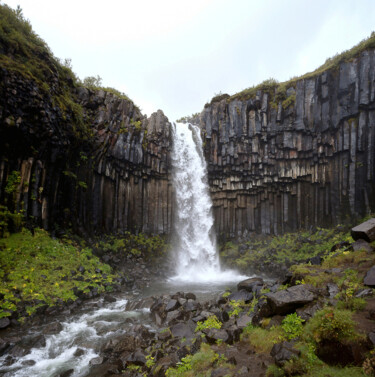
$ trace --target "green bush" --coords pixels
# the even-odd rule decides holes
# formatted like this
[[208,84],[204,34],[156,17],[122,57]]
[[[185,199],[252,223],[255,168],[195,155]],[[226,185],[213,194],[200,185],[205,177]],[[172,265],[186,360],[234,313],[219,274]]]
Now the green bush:
[[362,336],[355,331],[355,323],[352,318],[352,312],[348,310],[344,310],[328,307],[314,313],[315,314],[305,326],[305,338],[318,344],[326,339],[330,341],[335,340],[341,342],[345,342],[362,338]]
[[300,336],[303,332],[303,324],[304,320],[295,313],[293,313],[288,315],[283,319],[281,327],[284,331],[286,339],[291,340]]
[[209,317],[204,321],[198,321],[197,324],[195,331],[196,332],[212,328],[221,329],[222,323],[217,319],[218,318],[214,315]]

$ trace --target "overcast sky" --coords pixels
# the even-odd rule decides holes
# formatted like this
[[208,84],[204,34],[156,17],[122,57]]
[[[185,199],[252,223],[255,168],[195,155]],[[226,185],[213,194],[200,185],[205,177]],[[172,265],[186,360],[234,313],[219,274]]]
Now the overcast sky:
[[203,0],[108,0],[104,1],[68,0],[61,1],[45,0],[6,0],[2,2],[14,8],[19,5],[37,33],[45,40],[57,57],[72,59],[73,71],[82,79],[87,76],[101,75],[104,86],[111,86],[127,94],[148,115],[160,108],[171,120],[200,111],[206,102],[219,92],[233,94],[271,77],[281,81],[313,70],[323,63],[327,58],[351,47],[370,35],[375,28],[375,0]]

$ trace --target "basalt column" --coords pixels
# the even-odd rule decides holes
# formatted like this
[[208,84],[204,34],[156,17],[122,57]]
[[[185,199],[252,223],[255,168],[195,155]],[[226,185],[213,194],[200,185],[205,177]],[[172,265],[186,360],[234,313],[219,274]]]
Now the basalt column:
[[209,180],[213,202],[216,229],[219,235],[233,236],[251,231],[276,234],[314,226],[326,226],[352,220],[375,210],[374,176],[375,172],[375,51],[363,51],[359,57],[343,63],[336,69],[329,70],[310,78],[296,81],[286,89],[286,99],[278,101],[274,91],[259,91],[252,97],[246,99],[231,97],[214,99],[194,121],[200,124],[205,139],[205,153],[208,164]]

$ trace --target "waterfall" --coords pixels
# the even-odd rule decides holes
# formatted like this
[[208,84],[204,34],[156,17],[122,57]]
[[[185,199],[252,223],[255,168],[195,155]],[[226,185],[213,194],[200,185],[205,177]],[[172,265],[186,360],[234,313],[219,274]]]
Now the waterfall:
[[216,247],[216,241],[213,226],[212,203],[209,193],[207,178],[206,165],[203,153],[200,129],[196,126],[189,124],[175,123],[173,130],[174,139],[172,155],[173,175],[173,181],[176,199],[175,230],[176,239],[174,252],[176,265],[176,276],[171,279],[190,282],[204,282],[225,280],[232,281],[239,278],[230,271],[223,272],[220,267],[219,259]]

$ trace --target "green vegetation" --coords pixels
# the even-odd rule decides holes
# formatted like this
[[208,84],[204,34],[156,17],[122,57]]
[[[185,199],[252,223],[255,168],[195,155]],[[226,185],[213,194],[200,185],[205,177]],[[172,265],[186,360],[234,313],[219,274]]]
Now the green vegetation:
[[19,233],[13,234],[9,237],[0,240],[0,317],[9,316],[20,307],[25,306],[27,314],[33,314],[40,306],[47,305],[51,306],[61,301],[74,300],[78,297],[73,293],[77,290],[86,293],[95,288],[100,292],[110,289],[114,277],[109,266],[100,262],[98,258],[93,255],[90,249],[86,248],[82,249],[71,244],[54,239],[44,230],[36,229],[34,236],[28,231],[24,229]]
[[248,324],[245,328],[242,337],[243,340],[247,340],[254,348],[256,352],[265,353],[270,353],[271,350],[274,344],[278,343],[283,337],[283,329],[279,326],[274,326],[269,329],[265,329],[260,327],[253,326],[252,324]]
[[254,235],[250,241],[245,243],[246,249],[240,254],[238,249],[238,245],[231,241],[227,242],[220,247],[220,255],[224,262],[229,266],[245,270],[250,266],[256,270],[259,265],[261,269],[271,264],[289,267],[294,264],[304,262],[308,259],[318,255],[323,255],[329,252],[332,246],[341,242],[347,241],[353,242],[349,232],[343,230],[341,225],[336,227],[331,229],[317,228],[316,232],[308,231],[304,231],[289,233],[279,236],[274,236]]
[[94,247],[105,253],[112,252],[124,254],[131,254],[136,256],[143,255],[152,258],[164,255],[167,250],[168,246],[165,240],[160,235],[150,236],[143,233],[137,235],[126,232],[121,236],[108,236],[104,239],[95,243]]
[[196,332],[208,329],[216,328],[217,329],[221,329],[222,324],[217,318],[214,314],[213,316],[208,317],[204,322],[200,321],[197,322],[197,325],[195,331]]
[[166,377],[207,377],[211,376],[212,369],[220,367],[225,368],[232,369],[233,367],[227,363],[225,357],[221,356],[213,351],[211,347],[206,344],[202,344],[200,351],[193,355],[189,355],[181,359],[175,368],[169,368],[166,372]]
[[288,340],[291,340],[300,336],[303,332],[303,322],[305,322],[302,318],[297,315],[297,313],[293,313],[288,315],[283,319],[282,324],[281,326],[285,334],[285,338]]
[[355,330],[355,323],[352,318],[352,312],[348,310],[342,310],[330,307],[328,307],[315,313],[315,314],[305,326],[305,333],[304,337],[310,341],[318,344],[325,340],[330,340],[328,341],[336,340],[340,342],[353,341],[361,339],[361,337]]

